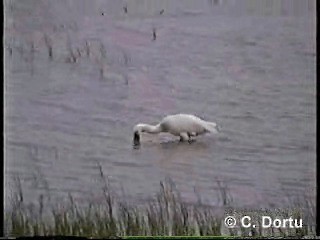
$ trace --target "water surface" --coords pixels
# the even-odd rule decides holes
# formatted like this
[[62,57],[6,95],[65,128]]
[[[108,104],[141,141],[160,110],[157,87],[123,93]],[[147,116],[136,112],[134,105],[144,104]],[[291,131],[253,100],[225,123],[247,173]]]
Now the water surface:
[[[5,1],[5,153],[6,197],[15,191],[12,178],[19,174],[26,201],[37,201],[39,194],[49,193],[53,200],[64,198],[70,193],[81,202],[89,198],[98,200],[102,198],[98,162],[117,192],[124,191],[133,202],[151,198],[159,189],[159,182],[169,176],[175,182],[183,197],[190,202],[196,201],[195,188],[208,204],[218,204],[217,181],[223,182],[228,187],[236,206],[284,205],[289,197],[308,195],[314,196],[315,184],[316,144],[315,21],[315,1],[129,1],[127,5],[128,13],[123,12],[124,1],[92,1],[78,0],[28,1]],[[165,115],[179,112],[191,113],[218,124],[221,129],[220,135],[199,137],[193,144],[179,143],[171,135],[143,136],[141,149],[132,149],[132,127],[139,122],[155,124]],[[152,35],[155,29],[156,39]]]

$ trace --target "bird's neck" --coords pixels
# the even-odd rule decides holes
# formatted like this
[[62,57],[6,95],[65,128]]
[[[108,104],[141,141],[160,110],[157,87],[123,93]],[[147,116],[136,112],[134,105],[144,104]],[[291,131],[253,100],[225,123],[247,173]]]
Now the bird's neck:
[[160,124],[155,125],[155,126],[147,124],[143,124],[141,128],[141,130],[149,133],[154,133],[154,134],[159,133],[163,130],[162,129],[160,125]]

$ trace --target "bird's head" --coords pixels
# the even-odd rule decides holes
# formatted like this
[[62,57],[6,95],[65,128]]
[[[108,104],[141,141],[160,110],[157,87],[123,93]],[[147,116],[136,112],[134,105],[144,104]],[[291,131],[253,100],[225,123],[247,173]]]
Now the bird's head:
[[136,131],[134,132],[133,141],[133,145],[135,146],[139,146],[140,144],[140,135],[138,131]]
[[144,132],[143,124],[138,124],[134,126],[133,131],[134,132],[133,139],[133,145],[136,146],[140,145],[140,136],[141,132]]

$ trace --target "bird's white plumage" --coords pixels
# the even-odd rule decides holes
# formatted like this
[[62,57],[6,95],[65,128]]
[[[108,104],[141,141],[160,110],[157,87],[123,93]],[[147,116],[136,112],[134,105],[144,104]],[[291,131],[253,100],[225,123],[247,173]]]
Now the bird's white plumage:
[[190,140],[191,136],[197,136],[206,133],[217,133],[217,123],[205,121],[196,116],[188,114],[176,114],[174,115],[169,115],[165,117],[155,126],[147,124],[141,123],[135,125],[134,130],[134,142],[139,144],[140,140],[140,133],[142,132],[151,133],[156,134],[154,133],[167,132],[176,136],[180,136],[180,140]]

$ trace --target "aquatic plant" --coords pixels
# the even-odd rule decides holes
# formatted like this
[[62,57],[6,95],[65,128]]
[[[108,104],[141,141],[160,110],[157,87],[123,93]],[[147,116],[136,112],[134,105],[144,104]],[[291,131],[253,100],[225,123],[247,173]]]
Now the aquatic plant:
[[16,177],[16,191],[11,197],[11,210],[5,213],[5,234],[10,237],[27,236],[50,236],[54,235],[94,237],[95,238],[139,236],[221,236],[219,235],[250,237],[292,237],[290,236],[301,237],[308,235],[315,235],[315,227],[309,224],[304,224],[302,228],[293,229],[272,227],[265,229],[258,227],[252,227],[225,228],[224,223],[224,216],[233,215],[238,221],[241,216],[247,215],[251,216],[252,220],[261,225],[261,216],[280,217],[285,218],[292,217],[305,220],[307,215],[314,216],[314,204],[306,200],[304,206],[308,207],[306,211],[302,211],[302,205],[285,209],[272,209],[248,210],[231,208],[230,195],[226,190],[226,186],[218,182],[220,194],[225,207],[225,215],[219,216],[213,206],[206,206],[200,201],[194,205],[183,201],[173,181],[169,177],[160,183],[160,190],[154,199],[141,206],[135,206],[126,201],[119,198],[111,191],[111,186],[100,165],[99,170],[102,183],[102,190],[104,198],[103,202],[97,203],[91,201],[85,206],[80,206],[69,193],[69,201],[54,206],[46,205],[45,196],[41,195],[37,204],[27,204],[24,199],[20,179]]

